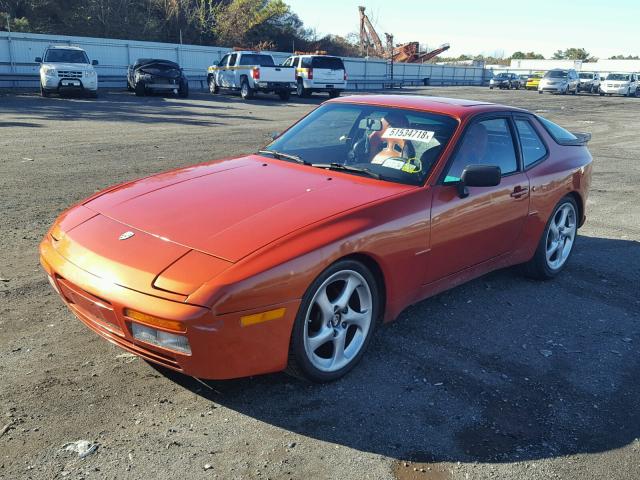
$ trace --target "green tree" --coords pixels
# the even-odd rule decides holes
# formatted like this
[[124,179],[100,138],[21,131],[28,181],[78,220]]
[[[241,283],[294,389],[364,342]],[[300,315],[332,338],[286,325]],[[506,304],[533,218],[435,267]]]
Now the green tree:
[[574,47],[563,50],[557,50],[554,54],[552,58],[555,59],[579,60],[588,61],[597,61],[597,58],[593,57],[583,48],[577,48]]

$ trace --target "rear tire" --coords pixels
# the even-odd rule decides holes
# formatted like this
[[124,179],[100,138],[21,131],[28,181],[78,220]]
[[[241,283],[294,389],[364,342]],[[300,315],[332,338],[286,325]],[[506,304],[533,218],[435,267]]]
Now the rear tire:
[[528,277],[540,280],[545,280],[553,278],[563,270],[569,259],[577,238],[577,227],[579,223],[578,208],[575,200],[570,196],[565,196],[557,204],[548,220],[539,242],[535,253],[531,260],[522,265],[523,273]]
[[338,90],[333,90],[329,91],[329,97],[332,98],[336,98],[340,96],[341,92]]
[[244,100],[248,100],[253,98],[254,97],[254,93],[253,89],[249,86],[249,81],[245,78],[243,78],[241,82],[241,86],[240,90],[241,96]]
[[372,273],[360,262],[352,260],[341,260],[330,266],[315,279],[305,293],[295,320],[290,343],[289,360],[286,372],[291,375],[318,383],[333,381],[345,375],[359,362],[369,343],[380,316],[381,303],[378,286]]
[[308,97],[310,94],[309,90],[305,88],[301,79],[298,79],[296,87],[296,93],[298,97],[303,98]]
[[291,98],[290,97],[291,92],[287,90],[283,91],[278,92],[278,94],[279,98],[283,101],[287,101]]

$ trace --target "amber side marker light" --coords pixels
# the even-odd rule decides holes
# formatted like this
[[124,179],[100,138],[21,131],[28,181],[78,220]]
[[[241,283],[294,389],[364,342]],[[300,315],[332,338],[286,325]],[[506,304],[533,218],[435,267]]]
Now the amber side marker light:
[[280,308],[276,309],[246,316],[242,316],[240,320],[242,328],[244,327],[268,321],[277,319],[283,317],[287,308]]
[[163,328],[169,330],[182,333],[186,332],[186,327],[182,322],[160,318],[131,309],[126,308],[124,311],[125,316],[131,319],[146,325]]

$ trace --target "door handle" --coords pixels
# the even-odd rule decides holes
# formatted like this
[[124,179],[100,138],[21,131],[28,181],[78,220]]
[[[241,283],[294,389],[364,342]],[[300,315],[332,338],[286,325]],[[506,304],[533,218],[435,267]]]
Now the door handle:
[[529,188],[527,187],[520,186],[516,186],[511,193],[510,196],[514,198],[520,198],[529,194]]

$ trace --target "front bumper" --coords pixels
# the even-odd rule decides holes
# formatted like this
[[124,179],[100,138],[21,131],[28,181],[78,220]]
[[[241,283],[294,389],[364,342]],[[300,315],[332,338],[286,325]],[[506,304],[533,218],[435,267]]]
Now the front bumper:
[[62,78],[46,76],[41,76],[41,83],[44,89],[48,91],[55,92],[91,91],[96,92],[98,87],[97,82],[97,77],[66,78]]
[[[228,379],[283,370],[287,365],[290,333],[301,300],[294,300],[257,309],[217,315],[209,308],[165,299],[135,291],[98,277],[78,267],[58,253],[47,235],[40,245],[40,261],[55,289],[72,313],[97,334],[118,346],[151,362],[195,377],[209,379]],[[187,354],[148,344],[134,338],[131,331],[131,319],[123,314],[126,307],[163,318],[180,321],[185,325],[191,353]],[[278,308],[285,308],[284,316],[275,320],[248,326],[241,326],[240,317]]]
[[540,84],[538,87],[538,91],[557,93],[563,92],[564,91],[568,89],[568,85],[566,84],[556,84],[552,85],[548,84]]
[[607,94],[626,95],[629,89],[629,87],[613,87],[601,86],[600,89],[601,92]]

